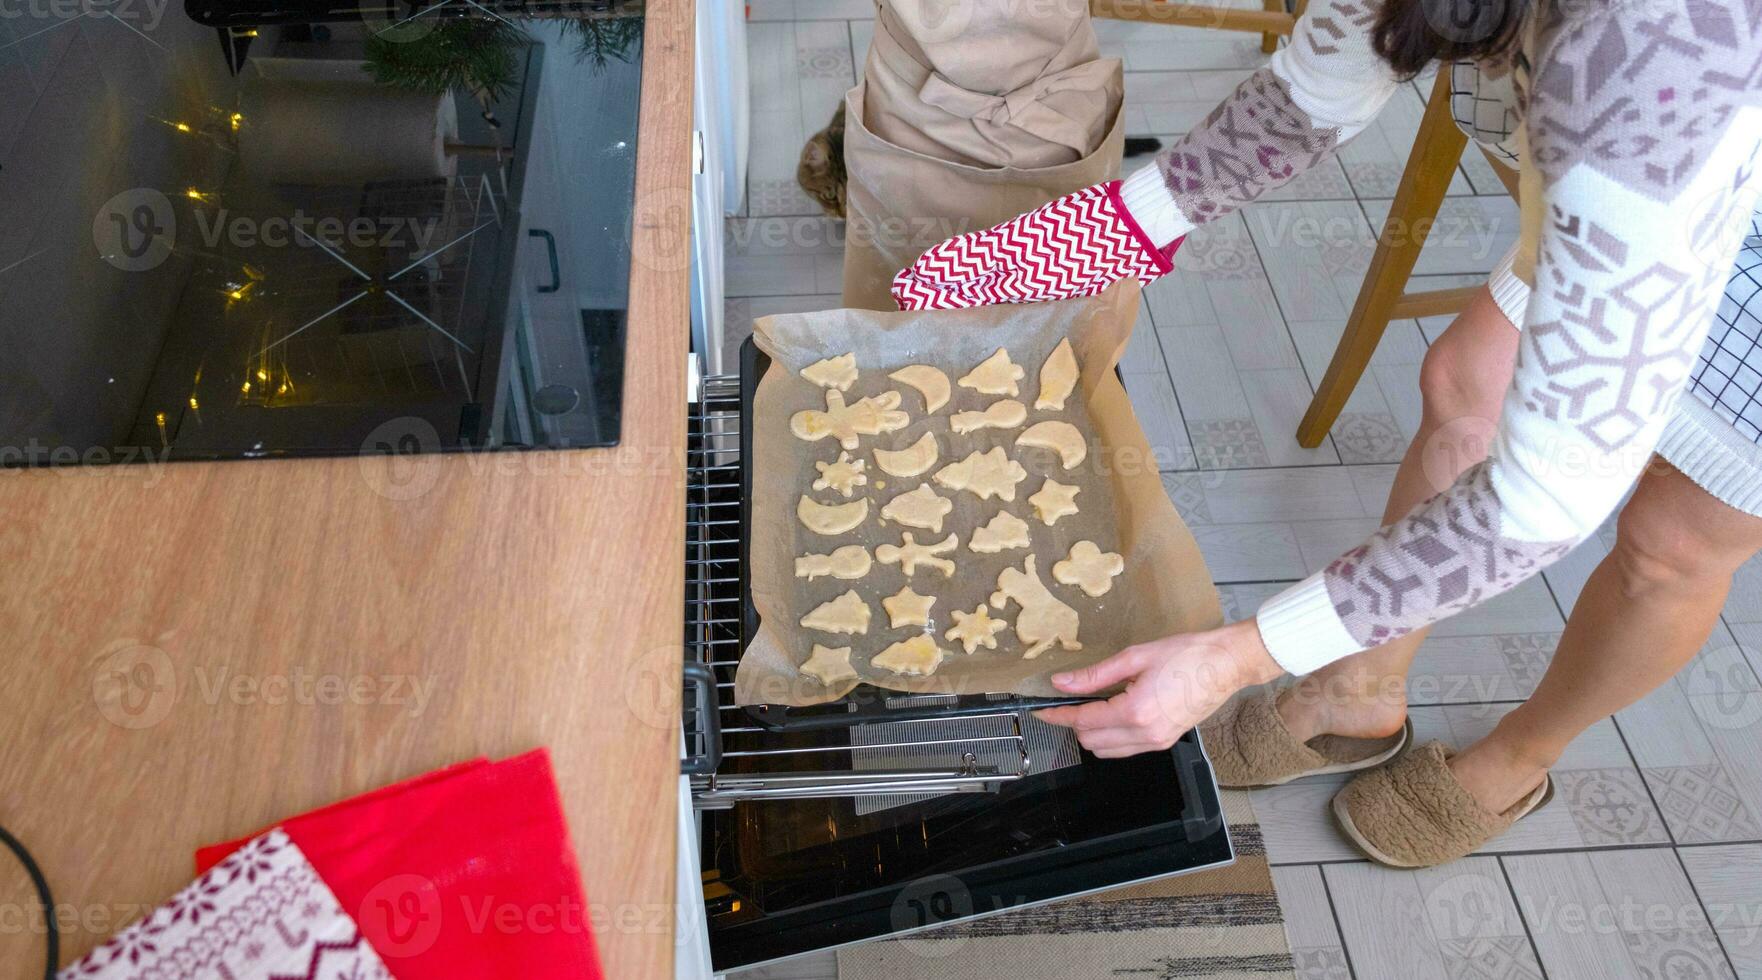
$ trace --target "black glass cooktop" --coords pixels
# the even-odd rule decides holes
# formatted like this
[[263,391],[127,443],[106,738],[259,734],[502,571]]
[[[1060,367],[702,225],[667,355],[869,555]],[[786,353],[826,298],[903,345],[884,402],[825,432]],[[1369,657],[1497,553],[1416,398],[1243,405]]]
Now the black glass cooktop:
[[595,446],[619,441],[642,57],[642,16],[607,0],[533,12],[462,0],[376,8],[245,0],[190,0],[188,7],[141,5],[139,23],[4,24],[0,41],[28,54],[36,110],[0,116],[0,210],[9,216],[0,238],[0,467]]

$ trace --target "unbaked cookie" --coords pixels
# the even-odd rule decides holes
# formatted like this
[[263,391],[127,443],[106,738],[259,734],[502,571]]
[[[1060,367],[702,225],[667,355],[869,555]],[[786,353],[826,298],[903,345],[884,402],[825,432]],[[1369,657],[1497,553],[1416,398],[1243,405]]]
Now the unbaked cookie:
[[799,673],[814,679],[823,685],[830,686],[841,682],[858,679],[859,675],[850,663],[851,647],[829,648],[819,644],[813,644],[811,657],[798,668]]
[[837,460],[831,463],[816,461],[814,465],[821,475],[811,484],[814,490],[832,489],[849,499],[853,494],[856,488],[867,484],[866,462],[862,460],[851,460],[848,451],[841,451]]
[[951,429],[957,434],[965,434],[987,428],[1012,429],[1022,425],[1026,420],[1028,413],[1026,408],[1021,402],[1011,399],[1003,399],[993,403],[982,411],[971,411],[955,413],[950,420]]
[[1022,447],[1051,449],[1059,454],[1063,469],[1068,471],[1078,465],[1086,458],[1088,449],[1087,441],[1076,427],[1068,422],[1057,420],[1046,420],[1035,424],[1022,433],[1016,440],[1016,445]]
[[986,394],[1016,396],[1020,393],[1018,382],[1025,376],[1025,369],[1012,362],[1006,349],[999,347],[996,352],[958,381],[959,385]]
[[1103,552],[1092,541],[1082,540],[1072,545],[1068,557],[1054,564],[1052,571],[1054,579],[1062,584],[1079,586],[1089,597],[1099,597],[1110,591],[1115,577],[1123,573],[1125,562],[1119,553]]
[[828,575],[843,580],[857,580],[867,575],[872,566],[870,553],[861,545],[848,545],[839,548],[829,554],[808,554],[795,559],[795,577],[811,580]]
[[1064,485],[1049,478],[1044,481],[1042,488],[1027,499],[1034,508],[1037,516],[1046,526],[1052,526],[1062,517],[1080,513],[1074,497],[1080,492],[1080,487]]
[[1050,592],[1037,573],[1035,557],[1029,555],[1021,569],[1005,568],[999,576],[997,592],[990,597],[991,606],[1002,611],[1011,599],[1022,607],[1015,623],[1015,632],[1022,642],[1029,645],[1024,653],[1024,659],[1035,659],[1056,642],[1066,650],[1078,650],[1082,648],[1078,640],[1079,616],[1076,610],[1062,602]]
[[948,654],[937,645],[932,637],[926,634],[918,634],[906,640],[894,643],[872,659],[872,665],[898,674],[914,676],[926,676],[933,674]]
[[826,411],[806,410],[795,413],[790,420],[791,431],[797,438],[807,441],[816,441],[831,436],[837,439],[845,450],[857,450],[862,435],[876,435],[905,428],[911,422],[908,413],[898,410],[901,400],[900,392],[889,391],[877,396],[866,397],[848,405],[842,393],[835,389],[827,389],[826,394]]
[[974,530],[969,541],[969,549],[976,553],[995,554],[1005,550],[1030,547],[1031,543],[1029,524],[1007,511],[999,511],[986,525]]
[[936,597],[919,595],[907,585],[893,596],[882,598],[882,604],[889,616],[890,628],[896,629],[911,626],[928,626],[930,622],[930,611],[936,601]]
[[947,465],[936,472],[932,479],[937,483],[952,490],[968,490],[984,501],[996,496],[1007,502],[1015,499],[1016,485],[1028,476],[1026,470],[1001,447],[994,447],[986,452],[975,451],[961,461]]
[[948,402],[951,392],[950,383],[946,375],[939,369],[926,365],[911,365],[892,372],[888,377],[918,390],[925,400],[927,414],[933,414]]
[[955,573],[955,562],[938,556],[953,552],[958,546],[958,536],[951,534],[941,542],[929,545],[917,544],[911,532],[904,532],[902,545],[883,544],[876,548],[875,557],[884,564],[899,564],[903,572],[908,576],[914,575],[920,565],[933,568],[950,577]]
[[820,605],[802,617],[799,624],[804,628],[839,634],[867,634],[872,610],[856,591],[850,590],[836,598]]
[[799,500],[797,512],[799,521],[811,531],[821,535],[830,536],[842,534],[859,526],[868,516],[868,500],[862,499],[839,505],[822,504],[803,494]]
[[990,616],[985,604],[981,604],[970,613],[958,610],[951,612],[956,625],[944,632],[944,639],[960,642],[967,654],[972,654],[980,646],[990,649],[997,649],[996,634],[1007,627],[1007,621]]
[[1067,399],[1079,378],[1079,370],[1070,341],[1065,337],[1043,364],[1039,373],[1039,389],[1035,404],[1036,408],[1042,410],[1063,410]]
[[940,533],[944,519],[953,509],[953,502],[935,492],[926,482],[911,491],[896,495],[880,510],[883,521],[891,521],[908,526]]
[[895,451],[876,449],[873,454],[879,468],[889,475],[905,478],[917,476],[929,470],[939,458],[939,449],[933,433],[925,432],[915,443],[905,449]]
[[841,355],[819,361],[803,369],[800,374],[803,379],[820,386],[847,392],[859,377],[854,352]]

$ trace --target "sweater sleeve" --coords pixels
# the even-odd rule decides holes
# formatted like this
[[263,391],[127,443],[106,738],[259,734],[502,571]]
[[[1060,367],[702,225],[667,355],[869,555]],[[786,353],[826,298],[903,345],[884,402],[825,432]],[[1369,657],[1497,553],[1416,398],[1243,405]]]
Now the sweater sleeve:
[[1157,245],[1166,244],[1288,182],[1364,129],[1399,88],[1399,81],[1372,48],[1370,31],[1376,17],[1375,0],[1315,0],[1298,22],[1292,38],[1193,129],[1157,158],[1157,166],[1144,168],[1127,180],[1122,194],[1128,209]]
[[1762,45],[1758,11],[1705,21],[1692,15],[1693,0],[1667,0],[1661,5],[1585,5],[1560,11],[1535,29],[1525,125],[1530,165],[1541,186],[1539,247],[1517,364],[1488,457],[1431,500],[1264,606],[1257,619],[1268,650],[1284,668],[1298,674],[1406,634],[1508,591],[1566,553],[1612,513],[1649,460],[1701,350],[1759,187],[1748,176],[1756,166],[1762,134],[1762,95],[1747,81]]

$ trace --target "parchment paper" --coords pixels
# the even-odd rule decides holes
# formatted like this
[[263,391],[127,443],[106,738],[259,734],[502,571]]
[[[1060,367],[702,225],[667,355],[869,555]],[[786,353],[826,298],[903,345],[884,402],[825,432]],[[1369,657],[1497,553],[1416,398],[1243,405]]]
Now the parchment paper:
[[[1159,467],[1114,370],[1136,319],[1140,289],[1130,280],[1095,298],[939,312],[885,313],[851,309],[761,318],[755,324],[755,342],[773,361],[754,394],[749,585],[761,622],[736,671],[736,703],[810,705],[837,700],[857,684],[828,688],[797,672],[815,644],[853,647],[852,663],[867,682],[882,688],[917,693],[1058,696],[1048,679],[1054,673],[1097,662],[1135,643],[1175,633],[1213,628],[1223,621],[1217,595],[1195,541],[1161,486]],[[806,530],[794,513],[804,492],[825,503],[845,503],[836,493],[811,491],[815,461],[837,459],[836,439],[805,442],[792,436],[787,421],[798,410],[825,407],[824,390],[801,379],[796,372],[817,360],[853,351],[861,374],[848,400],[898,389],[913,423],[902,431],[864,439],[853,457],[868,460],[869,518],[849,534],[827,537]],[[936,596],[930,630],[950,655],[930,678],[911,678],[868,666],[873,656],[922,628],[891,629],[880,601],[909,583],[899,566],[877,561],[861,581],[795,578],[794,558],[850,544],[898,543],[904,530],[924,544],[959,535],[955,576],[922,569],[908,580],[917,593]],[[1000,346],[1026,371],[1018,399],[1030,408],[1029,425],[1051,417],[1070,421],[1090,437],[1090,457],[1067,472],[1051,452],[1013,448],[1018,429],[953,435],[948,422],[954,412],[980,409],[997,399],[955,385],[950,404],[928,417],[919,392],[886,376],[908,364],[932,364],[956,381]],[[1080,652],[1054,647],[1030,661],[1012,627],[997,634],[998,649],[965,654],[959,643],[942,639],[956,609],[970,612],[996,590],[998,573],[1031,555],[1043,583],[1080,614]],[[939,534],[880,521],[880,509],[890,498],[930,480],[937,468],[993,446],[1003,446],[1029,471],[1012,504],[931,485],[956,504]],[[1051,567],[1084,538],[1125,556],[1126,570],[1103,598],[1055,582]],[[1063,413],[1033,409],[1041,364],[1068,332],[1080,365],[1080,380]],[[868,634],[839,637],[798,627],[804,613],[853,588],[872,606]],[[972,532],[1002,507],[1028,522],[1033,547],[980,556],[967,548]],[[875,467],[872,450],[905,448],[933,430],[942,450],[936,466],[918,478],[892,478]],[[1027,501],[1047,477],[1080,486],[1079,513],[1046,528]],[[1013,624],[1021,608],[1013,602],[990,613]]]

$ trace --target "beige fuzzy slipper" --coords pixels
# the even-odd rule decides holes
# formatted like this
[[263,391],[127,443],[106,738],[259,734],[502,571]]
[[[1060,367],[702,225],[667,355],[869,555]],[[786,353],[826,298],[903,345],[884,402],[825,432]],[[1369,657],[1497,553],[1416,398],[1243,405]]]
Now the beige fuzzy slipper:
[[1361,739],[1324,735],[1300,743],[1288,729],[1276,710],[1277,692],[1270,691],[1231,702],[1200,726],[1200,732],[1220,788],[1260,788],[1284,784],[1302,777],[1351,772],[1379,766],[1403,753],[1412,740],[1411,721],[1404,724],[1403,730],[1383,739]]
[[1332,801],[1332,811],[1342,831],[1364,854],[1382,865],[1399,868],[1431,867],[1467,856],[1552,799],[1553,783],[1547,775],[1534,791],[1502,814],[1488,811],[1459,783],[1446,764],[1453,751],[1435,740],[1415,749],[1391,766],[1360,775],[1339,792]]

